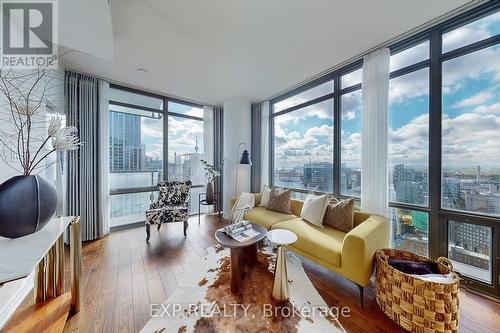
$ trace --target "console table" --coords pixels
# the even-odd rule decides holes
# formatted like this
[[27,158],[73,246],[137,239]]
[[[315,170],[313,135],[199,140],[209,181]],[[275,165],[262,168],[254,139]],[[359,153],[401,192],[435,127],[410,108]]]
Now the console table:
[[79,217],[58,217],[52,219],[42,230],[29,235],[13,239],[0,237],[0,248],[2,253],[0,257],[0,329],[1,329],[33,288],[35,303],[41,303],[64,294],[66,290],[64,276],[65,269],[64,254],[64,233],[69,228],[70,257],[71,273],[71,312],[78,312],[81,306],[83,286],[82,281],[82,265],[81,242]]

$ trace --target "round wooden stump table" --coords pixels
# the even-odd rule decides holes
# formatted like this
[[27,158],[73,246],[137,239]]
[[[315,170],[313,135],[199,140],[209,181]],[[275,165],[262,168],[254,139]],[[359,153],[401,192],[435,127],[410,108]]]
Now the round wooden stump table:
[[215,232],[215,238],[219,244],[230,249],[230,262],[231,284],[231,292],[236,293],[240,291],[246,269],[254,264],[257,260],[258,243],[266,236],[267,230],[264,226],[251,223],[253,229],[259,233],[258,235],[244,242],[240,242],[230,237],[220,229]]

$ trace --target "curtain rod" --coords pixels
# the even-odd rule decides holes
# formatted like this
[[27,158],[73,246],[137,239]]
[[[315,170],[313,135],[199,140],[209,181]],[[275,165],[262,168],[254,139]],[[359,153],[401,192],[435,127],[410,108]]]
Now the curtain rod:
[[489,0],[469,0],[471,1],[461,6],[438,17],[420,25],[406,32],[392,38],[383,43],[369,49],[342,62],[300,82],[284,90],[263,100],[265,101],[269,101],[287,93],[334,72],[344,67],[361,59],[366,55],[378,49],[390,46],[405,39],[422,32],[463,13],[479,5],[491,1]]

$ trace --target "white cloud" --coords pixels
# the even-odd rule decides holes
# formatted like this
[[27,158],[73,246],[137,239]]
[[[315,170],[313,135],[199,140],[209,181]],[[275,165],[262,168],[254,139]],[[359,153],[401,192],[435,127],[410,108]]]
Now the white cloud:
[[349,165],[353,165],[359,167],[361,162],[361,139],[362,141],[361,133],[356,132],[351,134],[347,137],[343,138],[341,148],[342,150],[341,155],[342,163]]
[[307,137],[311,137],[309,136],[315,137],[324,136],[329,137],[333,136],[333,126],[323,125],[322,126],[309,128],[306,132],[304,136]]
[[491,36],[494,34],[493,28],[496,23],[500,20],[500,11],[487,17],[481,19],[472,23],[451,31],[443,35],[443,51],[446,52],[457,48],[466,45],[473,43]]
[[500,102],[498,102],[491,105],[483,105],[476,107],[473,111],[473,112],[478,113],[499,113],[500,115]]
[[457,108],[461,108],[470,106],[474,106],[482,104],[490,100],[494,97],[495,97],[493,93],[489,91],[484,91],[486,92],[480,92],[474,95],[462,100],[455,103],[454,103],[452,107]]
[[500,47],[492,47],[449,60],[443,63],[443,74],[442,78],[443,82],[443,93],[445,94],[453,92],[463,87],[463,82],[469,79],[477,79],[489,74],[493,74],[493,84],[500,79],[500,63],[498,60],[500,57]]
[[348,112],[343,112],[343,120],[349,121],[350,120],[354,120],[356,117],[356,112],[352,111],[346,111]]
[[500,116],[472,113],[466,113],[453,118],[447,118],[443,120],[443,164],[460,166],[464,165],[500,165]]
[[290,107],[304,103],[311,100],[325,95],[329,93],[333,92],[333,81],[329,81],[293,96],[277,103],[274,106],[275,110],[278,111],[286,109]]
[[406,101],[407,99],[427,95],[429,91],[429,69],[423,69],[418,71],[402,76],[395,78],[390,81],[389,94],[389,103],[401,103]]
[[414,118],[407,124],[395,130],[389,128],[389,156],[391,163],[423,164],[427,164],[428,148],[428,136],[429,118],[427,113]]

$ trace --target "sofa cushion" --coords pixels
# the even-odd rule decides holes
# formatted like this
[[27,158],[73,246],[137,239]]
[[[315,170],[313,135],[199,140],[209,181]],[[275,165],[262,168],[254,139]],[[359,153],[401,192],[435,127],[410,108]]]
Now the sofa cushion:
[[324,224],[344,232],[348,232],[353,229],[354,213],[354,199],[350,198],[345,200],[339,201],[333,197],[329,200],[323,221]]
[[286,214],[291,214],[291,189],[288,189],[276,187],[272,187],[267,205],[267,209],[270,210]]
[[340,267],[341,263],[341,256],[342,244],[346,233],[327,226],[322,228],[314,226],[299,218],[294,219],[281,222],[272,225],[272,229],[285,229],[293,232],[297,235],[298,239],[292,246],[309,254],[335,266]]
[[245,219],[249,221],[263,226],[270,229],[273,224],[283,221],[291,219],[296,219],[297,217],[291,214],[285,214],[269,210],[264,207],[256,207],[247,212]]
[[314,193],[309,193],[305,198],[301,212],[300,217],[304,220],[318,227],[322,227],[323,219],[327,206],[327,196],[325,195],[316,196]]

